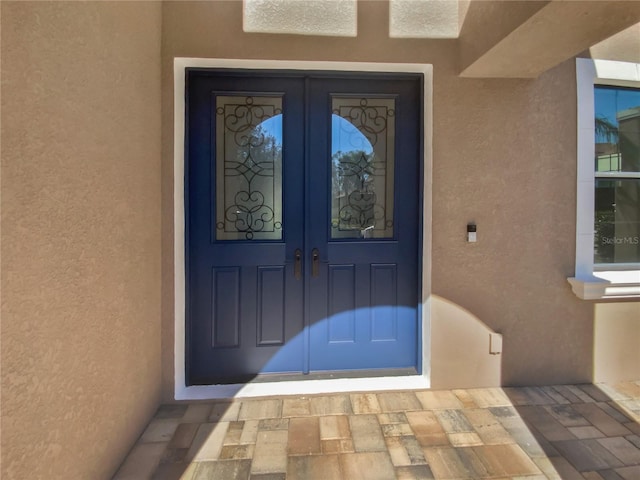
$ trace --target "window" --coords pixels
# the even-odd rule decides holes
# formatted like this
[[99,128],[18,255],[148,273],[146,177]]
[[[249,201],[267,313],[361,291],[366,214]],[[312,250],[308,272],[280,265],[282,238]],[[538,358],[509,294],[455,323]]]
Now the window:
[[640,64],[584,59],[577,59],[578,157],[576,252],[576,276],[568,279],[578,297],[585,299],[640,297]]
[[594,89],[595,105],[595,216],[594,261],[596,268],[606,265],[618,266],[619,265],[640,263],[640,89],[596,85]]

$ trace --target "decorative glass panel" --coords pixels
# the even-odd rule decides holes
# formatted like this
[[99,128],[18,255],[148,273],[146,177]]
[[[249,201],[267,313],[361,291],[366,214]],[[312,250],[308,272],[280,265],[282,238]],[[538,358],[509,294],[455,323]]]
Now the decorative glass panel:
[[216,96],[216,240],[282,240],[282,98],[271,96]]
[[334,96],[332,100],[332,191],[331,214],[331,237],[335,239],[346,238],[393,238],[394,188],[395,98],[363,97],[344,97]]

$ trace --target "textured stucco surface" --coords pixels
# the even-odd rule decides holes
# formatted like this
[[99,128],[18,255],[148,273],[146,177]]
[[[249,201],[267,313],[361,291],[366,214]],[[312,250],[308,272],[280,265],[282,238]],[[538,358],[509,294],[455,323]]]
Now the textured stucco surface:
[[325,35],[354,37],[357,33],[357,0],[244,0],[243,19],[243,29],[247,32],[299,34],[308,35]]
[[593,46],[589,50],[589,57],[596,59],[603,59],[636,63],[640,63],[640,22]]
[[392,0],[389,2],[390,13],[389,36],[403,38],[457,38],[459,33],[458,2],[446,0]]
[[2,2],[2,136],[2,384],[2,454],[0,476],[4,479],[109,479],[158,405],[160,394],[160,48],[161,9],[159,3],[99,2]]
[[460,29],[460,39],[459,62],[460,71],[463,70],[511,33],[515,29],[550,2],[549,0],[504,1],[500,0],[487,0],[479,1],[471,0],[462,7],[465,8],[464,17]]
[[497,387],[501,385],[501,373],[502,354],[490,354],[490,336],[494,333],[474,316],[464,309],[433,294],[431,300],[432,321],[431,326],[431,388],[436,389],[456,388],[463,384],[465,388],[482,387]]
[[620,303],[601,303],[593,305],[595,311],[594,318],[594,381],[612,383],[627,380],[637,380],[640,376],[640,302],[622,302]]
[[[640,2],[596,1],[579,1],[559,2],[555,1],[546,5],[517,27],[501,40],[493,45],[478,58],[469,58],[468,53],[481,43],[485,33],[481,30],[471,34],[465,24],[472,24],[478,5],[481,9],[492,2],[473,2],[466,17],[461,38],[463,46],[462,57],[466,57],[461,75],[465,77],[535,78],[543,72],[565,60],[569,59],[595,44],[640,21]],[[500,2],[507,5],[522,5],[526,8],[536,2]],[[500,5],[499,10],[509,10]],[[491,25],[495,24],[492,18]]]
[[[591,376],[592,306],[574,297],[565,279],[573,274],[575,250],[576,106],[574,64],[568,61],[534,81],[500,80],[468,81],[467,88],[458,91],[457,100],[446,105],[446,113],[440,127],[449,133],[450,140],[444,145],[434,133],[434,292],[466,308],[495,330],[503,334],[503,382],[508,385],[554,384],[590,381]],[[464,221],[475,221],[478,227],[478,244],[465,244]]]
[[[387,2],[360,2],[357,38],[319,38],[243,33],[241,5],[233,2],[170,2],[163,4],[163,163],[162,167],[163,253],[163,395],[169,401],[173,393],[173,333],[174,329],[173,276],[173,57],[236,58],[430,63],[434,65],[433,128],[433,232],[432,293],[469,311],[493,330],[503,333],[502,380],[505,385],[524,385],[587,382],[592,380],[594,305],[576,298],[565,279],[574,273],[575,245],[576,131],[575,65],[571,59],[533,80],[483,80],[458,78],[457,43],[451,40],[393,39],[379,33],[388,29],[389,13]],[[468,221],[477,221],[479,241],[475,244],[465,243],[465,228]],[[548,2],[531,2],[529,16]],[[520,10],[515,19],[527,18]]]

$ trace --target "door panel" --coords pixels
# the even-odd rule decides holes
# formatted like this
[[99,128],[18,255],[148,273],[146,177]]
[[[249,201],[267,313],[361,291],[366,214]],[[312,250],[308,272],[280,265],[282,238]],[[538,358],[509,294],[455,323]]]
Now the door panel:
[[263,372],[303,372],[303,281],[294,277],[294,251],[303,247],[303,186],[301,182],[304,170],[303,129],[304,84],[299,77],[256,76],[194,69],[187,72],[187,191],[188,325],[188,348],[187,377],[190,384],[244,382]]
[[278,345],[283,345],[285,341],[285,269],[282,265],[272,267],[258,267],[258,303],[257,307],[258,327],[258,335],[257,346]]
[[[310,104],[311,155],[308,172],[312,179],[309,226],[306,238],[312,248],[318,248],[322,264],[319,275],[309,280],[310,324],[310,371],[402,368],[416,367],[418,350],[418,321],[417,317],[419,213],[418,209],[420,97],[419,83],[414,79],[396,80],[368,78],[320,78],[311,83]],[[353,325],[353,341],[336,341],[336,325]],[[335,295],[348,296],[340,306],[331,300]]]
[[212,325],[213,336],[212,341],[213,348],[237,347],[240,345],[239,333],[240,331],[240,269],[237,267],[212,268],[212,304],[213,318],[226,318],[225,322],[217,322]]
[[405,368],[416,368],[419,336],[417,313],[418,296],[419,186],[420,85],[418,76],[390,77],[268,72],[233,72],[192,69],[187,71],[187,129],[186,197],[188,280],[187,293],[187,376],[189,384],[245,382],[261,373],[308,373],[312,371]]
[[355,265],[329,265],[327,279],[329,287],[327,302],[328,300],[328,306],[327,341],[330,343],[353,343],[356,341],[355,332],[356,328],[355,321],[355,306],[356,298]]
[[370,292],[372,301],[371,310],[371,342],[384,341],[398,341],[397,311],[395,307],[398,303],[397,292],[397,265],[393,264],[371,264],[371,290]]

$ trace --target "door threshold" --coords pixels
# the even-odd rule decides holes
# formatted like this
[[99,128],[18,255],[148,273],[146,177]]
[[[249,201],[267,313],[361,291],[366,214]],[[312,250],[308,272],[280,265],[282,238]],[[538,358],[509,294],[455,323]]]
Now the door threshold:
[[273,382],[296,381],[321,380],[347,378],[360,378],[383,377],[404,376],[417,375],[418,373],[414,366],[409,368],[367,369],[357,370],[313,371],[307,374],[296,372],[288,372],[266,373],[226,377],[214,377],[206,378],[193,384],[197,386],[208,385],[234,385],[241,384]]
[[[175,400],[211,400],[256,397],[298,395],[309,395],[373,391],[410,390],[430,389],[430,380],[427,376],[416,374],[414,369],[406,369],[412,370],[414,374],[401,375],[394,369],[395,375],[382,376],[382,371],[366,371],[378,375],[365,377],[362,371],[351,372],[354,376],[337,378],[333,377],[321,378],[293,374],[297,377],[304,377],[304,380],[294,379],[288,375],[277,375],[281,377],[289,377],[285,380],[256,381],[256,379],[249,383],[239,384],[180,386],[176,386]],[[319,375],[328,375],[335,372],[323,372]],[[389,374],[390,370],[383,371]]]
[[307,374],[296,373],[274,374],[259,374],[251,383],[279,382],[288,381],[302,381],[317,380],[338,379],[349,378],[347,379],[362,378],[387,377],[406,376],[418,375],[416,368],[403,368],[401,369],[385,369],[371,370],[325,371],[311,372]]

